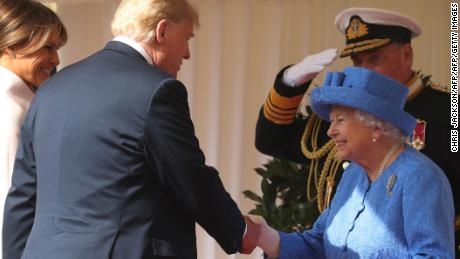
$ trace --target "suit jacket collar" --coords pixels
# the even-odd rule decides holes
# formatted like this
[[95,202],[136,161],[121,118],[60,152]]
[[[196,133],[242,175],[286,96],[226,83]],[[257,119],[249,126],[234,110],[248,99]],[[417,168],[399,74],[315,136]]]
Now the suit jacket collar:
[[147,60],[136,50],[130,46],[124,43],[117,41],[109,41],[104,48],[106,50],[116,51],[117,52],[122,53],[132,58],[141,60],[142,61],[147,63]]
[[151,57],[148,54],[146,50],[141,44],[130,38],[126,36],[122,35],[118,35],[111,41],[118,41],[126,44],[129,46],[130,46],[140,53],[147,61],[150,65],[153,65],[153,61]]

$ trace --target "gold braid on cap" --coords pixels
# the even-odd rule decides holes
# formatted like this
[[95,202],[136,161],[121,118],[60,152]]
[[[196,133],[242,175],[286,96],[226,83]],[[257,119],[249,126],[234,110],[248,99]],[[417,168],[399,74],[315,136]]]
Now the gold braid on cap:
[[391,39],[370,39],[372,40],[367,40],[350,44],[347,45],[344,49],[340,55],[340,57],[345,57],[352,54],[353,53],[357,53],[376,48],[382,47],[391,43]]
[[[333,188],[335,184],[334,180],[339,167],[341,163],[341,160],[335,157],[337,151],[334,142],[330,140],[320,148],[318,150],[318,144],[317,142],[322,120],[313,112],[309,117],[301,142],[301,148],[302,152],[310,161],[307,184],[307,199],[311,202],[317,199],[318,207],[319,211],[322,212],[329,206],[332,195]],[[319,177],[318,175],[318,168],[319,160],[326,155],[327,153],[327,157],[322,169]],[[310,188],[312,184],[312,179],[313,177],[317,193],[315,197],[312,196]],[[312,150],[308,150],[307,143],[310,139]]]

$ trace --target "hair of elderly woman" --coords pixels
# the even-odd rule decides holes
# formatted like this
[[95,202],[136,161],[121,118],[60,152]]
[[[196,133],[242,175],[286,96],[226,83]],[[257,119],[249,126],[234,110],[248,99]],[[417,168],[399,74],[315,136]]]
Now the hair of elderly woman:
[[32,53],[43,47],[51,34],[55,32],[59,32],[60,46],[64,45],[67,40],[67,32],[64,25],[57,15],[50,9],[42,3],[32,0],[2,0],[0,3],[0,51],[8,48],[15,53],[25,55]]
[[195,26],[199,25],[198,11],[186,0],[123,0],[117,10],[112,23],[112,33],[114,36],[123,35],[140,42],[150,42],[155,36],[155,29],[159,22],[164,19],[173,22],[179,22],[187,18],[191,20]]
[[381,129],[382,129],[382,134],[387,136],[394,140],[396,142],[401,143],[405,143],[408,138],[408,137],[403,134],[401,130],[391,124],[376,117],[375,116],[363,111],[356,109],[355,108],[354,113],[353,113],[358,120],[359,121],[365,126],[370,127],[377,127]]

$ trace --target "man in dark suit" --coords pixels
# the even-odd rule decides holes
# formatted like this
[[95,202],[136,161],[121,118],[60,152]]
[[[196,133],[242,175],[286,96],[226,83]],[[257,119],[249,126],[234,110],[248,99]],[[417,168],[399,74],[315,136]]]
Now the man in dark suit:
[[205,158],[199,146],[189,112],[186,88],[176,77],[183,59],[190,58],[188,43],[198,22],[198,12],[185,0],[123,0],[116,13],[111,27],[115,38],[105,48],[82,61],[63,69],[44,85],[37,95],[23,124],[11,188],[6,201],[3,236],[3,258],[96,259],[196,258],[195,222],[200,224],[220,245],[228,254],[242,251],[242,246],[251,243],[247,237],[242,241],[246,226],[244,219],[235,203],[225,190],[216,170],[205,165]]

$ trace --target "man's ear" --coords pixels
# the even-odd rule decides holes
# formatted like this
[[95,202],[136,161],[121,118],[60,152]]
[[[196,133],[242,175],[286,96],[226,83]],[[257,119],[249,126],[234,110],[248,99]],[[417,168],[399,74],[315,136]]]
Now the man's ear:
[[412,67],[413,59],[413,52],[412,47],[410,43],[405,43],[407,44],[404,44],[403,48],[402,48],[404,60],[410,64]]
[[155,38],[158,43],[161,43],[164,39],[166,30],[169,23],[167,20],[163,19],[157,25],[155,29]]

